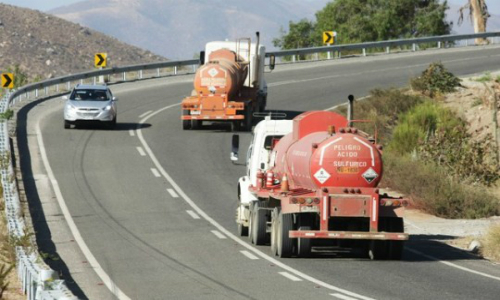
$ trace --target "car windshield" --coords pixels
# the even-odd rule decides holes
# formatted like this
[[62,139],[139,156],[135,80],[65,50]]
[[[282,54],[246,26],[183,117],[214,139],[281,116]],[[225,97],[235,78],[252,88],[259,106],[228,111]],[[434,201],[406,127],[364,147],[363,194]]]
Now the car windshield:
[[73,91],[70,98],[71,100],[92,101],[105,101],[109,100],[108,96],[105,90],[85,89],[79,89]]

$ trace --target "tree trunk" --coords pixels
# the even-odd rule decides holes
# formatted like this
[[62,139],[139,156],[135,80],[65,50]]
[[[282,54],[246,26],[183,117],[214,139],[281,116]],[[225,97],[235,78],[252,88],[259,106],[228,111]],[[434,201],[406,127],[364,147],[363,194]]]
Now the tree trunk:
[[[486,6],[484,0],[470,0],[469,2],[471,7],[470,7],[473,14],[472,19],[473,24],[475,33],[481,33],[486,32],[486,24],[488,16],[489,16],[487,11],[485,11]],[[479,38],[475,40],[476,45],[480,45],[489,44],[488,40],[484,38]]]

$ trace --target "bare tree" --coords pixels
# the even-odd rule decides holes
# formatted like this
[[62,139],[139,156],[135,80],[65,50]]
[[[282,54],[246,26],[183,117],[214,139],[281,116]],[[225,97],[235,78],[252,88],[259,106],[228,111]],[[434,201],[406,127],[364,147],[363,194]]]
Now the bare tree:
[[[469,17],[473,25],[475,33],[479,33],[486,32],[487,21],[490,16],[486,3],[486,0],[469,0],[466,4],[459,9],[459,15],[458,25],[461,25],[463,22],[463,14],[464,10],[469,10]],[[480,39],[476,39],[476,44],[487,44],[490,42],[486,39],[482,38]]]

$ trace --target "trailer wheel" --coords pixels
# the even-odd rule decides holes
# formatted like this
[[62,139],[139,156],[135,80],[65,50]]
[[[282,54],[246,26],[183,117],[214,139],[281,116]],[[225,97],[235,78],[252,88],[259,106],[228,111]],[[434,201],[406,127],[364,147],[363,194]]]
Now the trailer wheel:
[[[183,130],[187,130],[191,129],[191,120],[182,120],[182,126]],[[190,114],[189,110],[183,110],[182,113],[183,116],[190,115]]]
[[277,255],[277,245],[278,225],[278,218],[280,210],[278,207],[275,207],[272,212],[271,217],[271,237],[270,235],[271,252],[273,255]]
[[[297,253],[298,257],[303,257],[301,258],[309,257],[311,254],[311,239],[303,238],[298,238],[297,241]],[[311,227],[307,226],[302,226],[297,230],[302,231],[306,231],[311,230]]]
[[278,218],[278,223],[277,246],[277,252],[279,257],[283,258],[287,258],[292,256],[293,252],[293,240],[289,236],[289,231],[293,230],[293,214],[284,214],[280,212]]
[[191,128],[195,130],[197,130],[202,128],[202,120],[191,120]]
[[[392,260],[401,260],[403,252],[404,246],[404,241],[389,241],[388,243],[389,253],[388,258]],[[402,218],[390,218],[388,221],[389,228],[388,232],[404,232],[404,223]]]
[[261,209],[261,205],[257,202],[253,207],[252,219],[252,235],[253,235],[252,239],[255,245],[262,245],[266,244],[267,240],[267,235],[266,230],[267,224],[267,210]]
[[384,241],[374,240],[375,241],[371,241],[368,252],[368,255],[371,260],[383,260],[387,259],[388,255],[387,247],[388,243],[388,241]]
[[251,105],[250,104],[245,108],[244,113],[243,128],[241,128],[245,131],[251,131],[253,122],[253,110]]
[[248,234],[248,227],[247,227],[240,223],[239,222],[237,228],[239,236],[247,236]]

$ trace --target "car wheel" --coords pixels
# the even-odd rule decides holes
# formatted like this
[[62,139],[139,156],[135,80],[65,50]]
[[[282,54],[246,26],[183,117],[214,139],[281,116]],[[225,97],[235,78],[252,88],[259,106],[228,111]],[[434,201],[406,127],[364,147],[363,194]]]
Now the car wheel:
[[70,127],[70,123],[69,122],[65,120],[64,123],[64,129],[69,129]]

